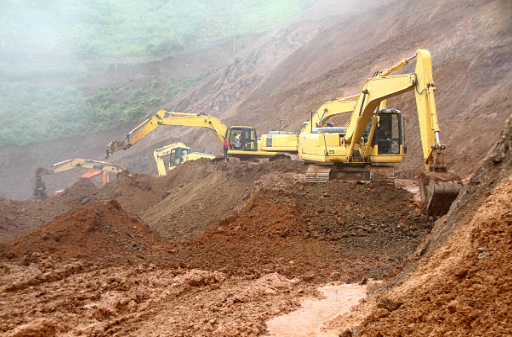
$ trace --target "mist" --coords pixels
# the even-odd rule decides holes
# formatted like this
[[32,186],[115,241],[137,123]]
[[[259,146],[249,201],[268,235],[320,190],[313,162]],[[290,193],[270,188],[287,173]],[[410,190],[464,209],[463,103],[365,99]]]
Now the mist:
[[5,0],[0,3],[0,98],[3,103],[0,109],[0,146],[25,144],[77,135],[129,124],[152,111],[163,103],[172,99],[207,75],[211,71],[206,69],[177,78],[147,80],[145,84],[134,85],[120,80],[113,84],[103,76],[114,65],[133,65],[162,60],[185,52],[209,47],[221,43],[229,44],[234,57],[245,43],[241,36],[256,36],[285,25],[315,4],[317,0],[250,1],[160,0],[143,1],[133,0],[68,0],[53,1],[29,0],[25,1]]

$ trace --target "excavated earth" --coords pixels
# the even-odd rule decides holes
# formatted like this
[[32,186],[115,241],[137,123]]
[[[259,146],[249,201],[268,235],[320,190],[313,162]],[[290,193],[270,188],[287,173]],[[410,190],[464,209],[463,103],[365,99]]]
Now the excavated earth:
[[508,336],[512,334],[511,306],[512,302],[512,268],[510,262],[512,255],[512,157],[512,116],[508,120],[495,148],[489,157],[475,173],[460,195],[446,218],[440,219],[428,237],[410,257],[407,268],[373,296],[354,313],[338,318],[332,325],[343,331],[342,336],[426,336]]
[[[7,336],[56,335],[106,335],[233,336],[251,336],[265,333],[267,319],[299,308],[301,298],[318,296],[315,284],[394,276],[402,269],[404,261],[431,229],[433,222],[422,215],[412,195],[404,189],[392,186],[332,181],[324,185],[304,185],[304,164],[287,160],[259,163],[232,161],[227,163],[201,160],[183,164],[166,177],[158,178],[145,175],[120,175],[117,180],[98,190],[89,180],[82,180],[60,195],[38,202],[26,201],[25,212],[33,218],[30,232],[21,236],[20,226],[6,226],[16,238],[0,246],[0,331]],[[53,213],[55,217],[42,226],[37,226]],[[9,213],[7,206],[5,216],[15,219],[17,213]]]
[[[309,117],[310,111],[331,98],[357,93],[365,78],[424,47],[432,52],[442,139],[447,145],[447,164],[463,176],[466,185],[445,218],[429,219],[421,214],[412,182],[396,186],[331,181],[323,185],[304,184],[305,164],[293,161],[255,162],[197,160],[181,165],[164,177],[153,177],[156,172],[151,150],[180,139],[197,151],[218,152],[218,144],[210,133],[179,128],[160,129],[127,151],[117,153],[112,160],[136,173],[117,175],[117,179],[99,190],[91,180],[76,181],[81,172],[69,172],[47,178],[49,190],[70,186],[62,193],[42,201],[0,199],[0,335],[11,336],[250,336],[273,334],[271,320],[292,322],[286,336],[511,336],[512,259],[512,126],[510,121],[512,77],[510,2],[505,0],[483,0],[387,1],[370,10],[348,11],[338,0],[320,2],[292,24],[262,38],[222,65],[198,85],[164,107],[178,111],[212,114],[229,124],[255,125],[260,133],[274,128],[279,119],[287,118],[290,132]],[[30,197],[34,168],[73,157],[103,158],[105,145],[114,137],[125,137],[127,129],[26,146],[0,148],[1,196],[19,199]],[[312,314],[293,320],[283,315],[305,311],[304,304],[327,299],[326,287],[344,286],[346,282],[366,295],[350,313],[330,313],[309,332],[303,328]],[[401,109],[406,119],[408,155],[397,169],[404,177],[412,177],[422,170],[419,134],[412,95],[390,99],[387,106]],[[344,295],[336,295],[334,302],[344,301]],[[135,69],[144,77],[144,67]]]

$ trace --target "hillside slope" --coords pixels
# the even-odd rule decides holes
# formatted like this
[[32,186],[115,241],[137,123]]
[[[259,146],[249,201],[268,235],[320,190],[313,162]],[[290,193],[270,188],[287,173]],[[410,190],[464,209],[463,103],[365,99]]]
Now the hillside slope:
[[[307,119],[310,111],[325,101],[333,98],[357,93],[364,80],[375,72],[413,54],[417,48],[429,49],[432,54],[442,141],[448,145],[447,157],[449,165],[463,176],[471,173],[485,156],[495,142],[512,105],[512,100],[508,94],[512,85],[512,57],[508,51],[512,42],[512,26],[509,19],[512,14],[512,5],[506,1],[478,1],[439,0],[427,2],[400,1],[350,17],[332,17],[328,27],[323,27],[314,38],[283,61],[249,94],[233,104],[221,117],[229,117],[228,122],[256,126],[261,133],[277,127],[279,118],[286,118],[292,122],[292,129],[297,129],[303,121]],[[407,136],[410,154],[400,169],[408,175],[414,175],[421,166],[417,119],[413,94],[409,93],[390,101],[388,105],[401,109],[407,119]],[[201,91],[190,93],[191,99],[187,101],[180,99],[177,105],[188,111],[209,112],[208,108],[197,101],[197,95],[201,95]],[[215,101],[220,96],[214,96],[208,101]],[[409,66],[405,71],[413,71]]]
[[[512,14],[512,5],[506,0],[483,1],[437,0],[422,2],[407,0],[382,4],[375,1],[376,8],[356,11],[351,1],[347,6],[333,1],[321,2],[289,25],[257,40],[225,67],[220,67],[198,85],[162,107],[178,111],[210,114],[220,118],[228,125],[251,125],[257,127],[259,134],[278,128],[280,119],[288,119],[292,124],[287,128],[293,132],[308,116],[310,111],[329,99],[358,92],[365,79],[376,71],[413,54],[417,48],[428,48],[433,56],[435,81],[442,141],[447,144],[447,159],[449,166],[464,177],[473,172],[495,141],[512,105],[512,98],[507,94],[512,87],[512,57],[508,51],[512,42],[512,25],[509,19]],[[108,132],[65,140],[37,144],[25,147],[9,147],[0,149],[0,168],[3,177],[0,185],[2,197],[24,199],[30,196],[32,183],[30,179],[36,167],[72,157],[104,158],[104,146],[112,139],[122,139],[128,130],[113,130]],[[183,141],[197,151],[219,154],[221,149],[210,131],[165,126],[154,132],[128,151],[116,153],[111,160],[128,168],[133,172],[157,173],[151,153],[153,149],[176,140]],[[415,176],[420,168],[418,127],[412,92],[390,101],[388,105],[402,110],[408,121],[406,125],[408,155],[398,171],[404,176]],[[54,176],[48,184],[49,190],[72,184],[79,174],[71,173],[61,178]]]

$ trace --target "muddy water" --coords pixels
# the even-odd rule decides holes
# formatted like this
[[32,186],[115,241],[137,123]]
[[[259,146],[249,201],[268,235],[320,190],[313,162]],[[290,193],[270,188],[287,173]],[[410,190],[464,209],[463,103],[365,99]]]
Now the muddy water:
[[317,289],[322,293],[323,298],[309,298],[302,301],[300,309],[289,314],[277,317],[267,321],[267,325],[269,333],[268,336],[291,337],[314,336],[319,337],[323,337],[338,336],[339,332],[323,330],[323,325],[337,316],[347,312],[362,299],[366,297],[366,286],[355,284],[346,284],[336,285],[330,284]]

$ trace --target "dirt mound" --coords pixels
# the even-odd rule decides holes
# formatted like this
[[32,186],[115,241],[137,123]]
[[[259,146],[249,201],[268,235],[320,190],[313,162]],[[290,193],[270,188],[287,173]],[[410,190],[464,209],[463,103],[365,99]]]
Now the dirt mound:
[[140,215],[148,208],[161,200],[163,195],[167,190],[170,187],[165,178],[156,177],[144,174],[128,174],[122,173],[118,175],[116,180],[97,191],[96,195],[94,196],[95,200],[107,200],[116,199],[129,214],[136,215]]
[[76,206],[84,205],[94,199],[98,191],[97,187],[89,179],[79,179],[75,184],[56,196],[52,196],[44,201],[38,200],[15,201],[0,199],[0,243],[8,242],[43,225],[51,220],[56,216]]
[[96,186],[89,179],[79,179],[75,184],[56,196],[52,196],[44,201],[38,200],[15,201],[0,199],[0,243],[8,242],[41,226],[50,221],[56,216],[76,206],[84,205],[94,199],[98,191]]
[[[364,277],[380,278],[391,273],[417,246],[433,225],[422,215],[408,192],[391,186],[373,185],[363,185],[338,181],[330,181],[324,185],[305,185],[295,182],[294,174],[281,174],[277,176],[264,176],[242,210],[237,214],[225,218],[213,225],[203,234],[193,239],[177,252],[176,259],[196,268],[218,270],[238,275],[277,272],[288,277],[298,277],[308,280],[324,281],[328,279],[359,280]],[[280,180],[280,185],[273,183]]]
[[376,300],[377,305],[359,329],[360,334],[369,336],[396,335],[452,335],[456,336],[479,335],[510,335],[512,331],[512,321],[509,310],[512,296],[512,267],[509,262],[512,257],[512,157],[510,153],[512,145],[512,124],[510,118],[494,151],[487,161],[479,168],[459,197],[455,206],[445,220],[438,222],[430,237],[418,254],[424,256],[412,265],[417,267],[407,272],[399,278],[400,282],[392,289],[378,296]]
[[66,259],[73,258],[101,261],[117,260],[138,258],[143,259],[152,256],[160,250],[165,248],[166,241],[160,237],[146,225],[126,213],[116,201],[92,202],[85,206],[75,208],[57,217],[49,223],[5,245],[3,255],[9,257],[37,257],[45,254]]
[[[190,220],[203,229],[210,224],[229,214],[232,208],[247,196],[248,187],[255,180],[267,173],[275,171],[284,172],[296,171],[300,172],[305,170],[304,164],[282,160],[259,163],[241,162],[233,158],[229,163],[211,161],[206,159],[185,163],[169,173],[166,177],[156,177],[144,174],[119,174],[116,180],[99,189],[88,179],[80,179],[62,193],[44,200],[13,201],[0,199],[0,243],[5,243],[33,230],[52,220],[56,216],[68,210],[92,201],[117,200],[128,213],[134,216],[142,216],[149,209],[167,197],[168,201],[152,209],[149,216],[144,216],[145,220],[165,235],[170,236],[163,228],[170,227],[165,223],[171,220],[171,225],[183,220]],[[187,226],[191,221],[185,221],[183,226]],[[197,207],[203,211],[197,213]],[[183,192],[187,195],[184,199]]]
[[[43,225],[49,219],[41,213],[43,207],[40,202],[26,201],[16,201],[0,199],[0,243],[4,243],[12,240],[19,236]],[[37,214],[40,216],[33,216]]]
[[166,192],[163,200],[143,213],[142,219],[160,234],[175,243],[181,243],[203,232],[210,226],[224,217],[230,215],[235,207],[245,201],[249,196],[254,181],[271,172],[304,172],[306,168],[303,163],[286,160],[258,163],[240,161],[233,159],[227,163],[223,162],[200,161],[188,162],[176,168],[166,178],[167,187],[175,187]]

